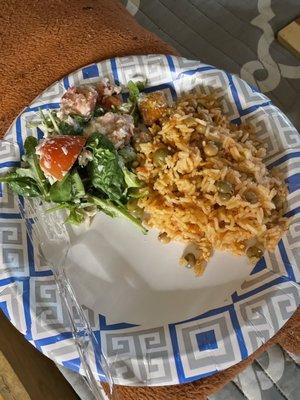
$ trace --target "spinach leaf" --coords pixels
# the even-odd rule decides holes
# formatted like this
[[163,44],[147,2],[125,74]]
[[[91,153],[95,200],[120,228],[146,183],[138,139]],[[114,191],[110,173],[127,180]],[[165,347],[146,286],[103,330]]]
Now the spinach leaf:
[[33,180],[29,178],[18,178],[9,182],[8,183],[9,188],[10,187],[12,191],[19,195],[29,197],[36,197],[41,195],[40,191],[34,180]]
[[129,93],[129,100],[132,102],[137,102],[140,92],[138,86],[134,82],[130,80],[127,85]]
[[112,142],[107,139],[104,135],[98,133],[94,133],[87,142],[86,147],[89,150],[93,153],[93,160],[88,163],[87,167],[91,182],[93,187],[100,190],[108,196],[112,200],[120,203],[126,186],[123,173],[118,161],[118,155]]
[[75,135],[83,133],[81,129],[77,131],[73,128],[75,127],[71,125],[64,121],[60,121],[58,125],[59,127],[60,133],[63,135]]
[[26,156],[31,156],[35,154],[36,148],[38,144],[38,139],[33,136],[28,136],[25,141],[24,143],[24,147]]
[[140,94],[140,91],[144,89],[146,84],[146,80],[145,82],[141,82],[141,81],[137,82],[129,81],[127,85],[129,93],[129,97],[128,102],[131,106],[130,109],[129,114],[132,115],[134,122],[135,125],[137,125],[140,119],[140,115],[138,107],[138,102]]
[[20,178],[18,174],[16,172],[12,172],[5,175],[0,175],[0,183],[8,183],[18,179],[19,178]]
[[122,217],[128,220],[132,223],[137,227],[145,234],[147,233],[147,229],[142,225],[141,221],[130,214],[127,209],[123,206],[118,205],[118,206],[114,205],[110,200],[101,199],[101,198],[95,196],[89,195],[87,199],[90,202],[96,205],[104,212],[113,217]]
[[128,197],[132,198],[136,198],[137,199],[145,197],[149,195],[149,189],[146,187],[141,187],[139,188],[132,188],[128,193]]
[[85,216],[84,215],[84,211],[81,209],[75,206],[71,208],[70,207],[70,211],[69,215],[65,221],[67,223],[74,224],[72,225],[77,225],[81,224],[84,220]]
[[122,170],[124,175],[125,182],[127,186],[128,189],[133,188],[139,188],[141,185],[141,183],[135,174],[127,169],[125,166]]
[[72,119],[76,122],[76,124],[82,128],[86,126],[88,122],[88,119],[80,115],[76,114],[71,114]]
[[134,103],[136,103],[138,100],[140,93],[140,91],[144,90],[144,89],[146,85],[146,81],[143,82],[141,81],[134,82],[130,80],[127,85],[129,93],[129,100]]
[[47,201],[49,197],[49,187],[50,187],[49,183],[45,177],[45,176],[39,165],[39,163],[38,159],[36,155],[33,155],[31,159],[28,160],[29,163],[33,171],[36,182],[42,194]]
[[49,213],[54,212],[65,209],[69,211],[69,215],[68,216],[64,222],[67,223],[71,224],[78,225],[83,222],[85,218],[84,211],[80,206],[81,205],[77,205],[70,203],[62,203],[57,206],[49,208],[46,212]]
[[45,200],[49,200],[49,183],[40,167],[38,158],[36,154],[36,147],[38,143],[38,140],[32,136],[26,138],[24,145],[26,155],[26,159],[31,169],[32,173],[37,185],[39,188],[41,193],[45,199]]
[[48,200],[48,192],[49,184],[46,179],[39,165],[39,162],[36,153],[36,148],[38,141],[34,136],[30,136],[26,138],[24,145],[25,153],[25,157],[27,168],[17,168],[15,172],[9,174],[3,177],[0,177],[0,182],[7,182],[12,190],[19,195],[31,197],[35,197],[41,195],[43,196],[45,200]]
[[73,114],[68,117],[74,121],[71,123],[66,122],[68,121],[61,120],[57,118],[57,122],[60,133],[60,134],[65,135],[81,135],[88,122],[89,121],[85,118],[81,116],[76,114]]
[[17,176],[22,177],[28,177],[34,179],[35,179],[35,176],[32,170],[33,169],[27,168],[17,168],[15,172]]
[[67,174],[61,181],[58,181],[53,184],[50,189],[50,197],[51,201],[58,203],[64,203],[72,201],[72,200],[81,198],[85,195],[85,191],[84,186],[78,173],[75,168],[71,173]]
[[85,189],[81,178],[79,174],[76,169],[74,169],[71,174],[72,193],[72,196],[76,198],[82,198],[85,194]]
[[15,172],[11,172],[13,173],[10,173],[5,176],[0,176],[0,182],[5,183],[7,183],[11,190],[12,190],[17,194],[22,196],[31,197],[36,197],[40,195],[41,194],[39,189],[34,179],[30,178],[32,177],[22,176],[19,175]]
[[[128,200],[128,197],[132,197],[131,194],[132,190],[130,189],[136,189],[141,187],[141,183],[137,177],[135,173],[131,172],[125,165],[124,158],[122,155],[119,160],[119,164],[121,168],[124,175],[125,185],[126,183],[126,188],[124,192],[124,194]],[[120,150],[119,153],[121,152]]]
[[138,88],[140,92],[145,89],[146,85],[147,85],[147,81],[149,80],[145,79],[144,81],[138,81],[135,83]]
[[58,125],[59,126],[60,134],[63,135],[80,135],[83,133],[84,127],[77,124],[71,125],[64,121],[60,121]]
[[68,173],[63,179],[63,180],[55,182],[51,187],[50,190],[50,200],[54,202],[59,203],[67,202],[72,200],[72,182],[71,177]]

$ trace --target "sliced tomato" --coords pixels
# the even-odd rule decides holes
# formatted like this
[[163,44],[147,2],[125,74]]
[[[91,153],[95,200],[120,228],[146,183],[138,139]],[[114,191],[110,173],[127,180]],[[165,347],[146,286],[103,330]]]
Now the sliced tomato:
[[80,136],[57,136],[44,139],[38,147],[36,153],[40,156],[39,160],[40,166],[44,173],[51,176],[59,181],[63,179],[63,178],[73,165],[81,152],[87,138]]

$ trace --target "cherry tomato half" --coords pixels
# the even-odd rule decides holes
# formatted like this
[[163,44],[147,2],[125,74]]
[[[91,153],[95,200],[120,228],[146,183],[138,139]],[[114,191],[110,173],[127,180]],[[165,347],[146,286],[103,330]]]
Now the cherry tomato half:
[[44,139],[37,149],[37,153],[40,157],[39,162],[41,168],[46,175],[50,175],[60,181],[72,167],[81,152],[87,138],[80,136],[71,136],[63,135],[59,136],[51,137]]

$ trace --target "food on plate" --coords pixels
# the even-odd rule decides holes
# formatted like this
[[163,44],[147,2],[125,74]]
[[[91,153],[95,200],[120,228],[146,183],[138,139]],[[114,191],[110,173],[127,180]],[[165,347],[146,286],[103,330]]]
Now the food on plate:
[[95,107],[98,95],[97,90],[91,86],[83,85],[79,87],[72,87],[68,89],[62,97],[61,102],[61,106],[60,111],[61,115],[73,115],[71,114],[79,115],[83,117],[89,117],[94,109]]
[[165,116],[168,110],[168,105],[167,100],[164,93],[160,91],[156,91],[158,92],[153,92],[146,95],[141,95],[139,98],[139,109],[144,123],[148,126],[153,124]]
[[165,244],[174,240],[193,244],[194,250],[183,254],[180,263],[193,269],[200,276],[215,249],[226,250],[238,255],[246,255],[253,263],[263,256],[264,249],[272,251],[288,227],[288,218],[284,218],[287,190],[280,176],[274,172],[267,169],[263,161],[267,150],[257,139],[251,126],[230,124],[214,97],[200,94],[187,94],[170,105],[163,91],[142,94],[144,83],[129,81],[125,91],[128,95],[127,101],[123,101],[121,95],[122,88],[113,84],[106,78],[97,83],[69,88],[62,97],[60,108],[56,110],[40,110],[37,126],[44,132],[44,138],[40,140],[31,135],[25,140],[21,167],[5,176],[0,177],[0,182],[6,182],[16,194],[29,197],[38,197],[50,203],[49,212],[58,209],[65,209],[68,214],[66,222],[76,224],[91,220],[97,212],[103,212],[112,217],[124,217],[146,234],[148,228],[159,229],[158,241]]
[[149,189],[148,195],[138,200],[138,206],[144,211],[146,227],[160,229],[159,239],[165,243],[174,240],[196,244],[196,250],[183,256],[180,261],[184,265],[192,266],[197,274],[201,275],[207,262],[215,249],[226,250],[238,255],[247,255],[251,262],[255,262],[262,257],[264,250],[272,251],[288,227],[288,219],[284,217],[287,189],[281,177],[266,168],[263,159],[266,154],[266,148],[257,139],[251,126],[243,125],[232,125],[222,111],[217,101],[212,96],[189,94],[179,99],[175,105],[167,111],[169,117],[162,119],[161,123],[150,126],[151,140],[136,145],[140,165],[136,168],[137,176]]
[[84,134],[87,136],[95,132],[100,132],[104,134],[114,145],[116,149],[121,148],[129,144],[134,132],[134,124],[133,119],[130,115],[124,114],[124,115],[113,112],[108,112],[104,115],[93,119],[85,130]]
[[134,134],[135,126],[139,118],[139,112],[137,106],[138,97],[143,84],[128,82],[129,98],[124,104],[119,97],[121,88],[110,83],[106,78],[95,85],[86,85],[69,88],[62,97],[60,109],[56,110],[40,110],[39,119],[36,124],[44,133],[44,139],[38,140],[33,136],[28,136],[24,144],[25,152],[22,158],[22,166],[6,176],[0,178],[0,182],[6,182],[14,192],[20,195],[30,197],[39,197],[48,202],[57,204],[49,210],[64,209],[68,211],[67,223],[79,224],[92,218],[99,210],[112,217],[119,216],[126,218],[138,227],[144,233],[148,232],[142,224],[141,215],[130,211],[128,204],[144,194],[146,189],[138,179],[133,169],[136,153],[131,144],[131,140]]
[[86,141],[86,137],[82,136],[61,135],[61,136],[48,137],[40,141],[40,142],[36,149],[36,153],[39,157],[39,164],[46,177],[58,180],[58,181],[62,180],[69,171],[82,151],[84,145]]

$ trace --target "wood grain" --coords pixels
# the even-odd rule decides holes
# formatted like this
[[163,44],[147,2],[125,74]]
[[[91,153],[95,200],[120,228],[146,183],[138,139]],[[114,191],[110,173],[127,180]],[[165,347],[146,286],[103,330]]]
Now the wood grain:
[[300,17],[279,31],[277,37],[279,42],[290,51],[295,55],[300,58]]
[[72,388],[59,371],[53,362],[40,353],[28,342],[24,338],[22,334],[17,331],[0,311],[0,400],[78,400],[78,397]]
[[4,399],[7,400],[31,400],[27,392],[15,373],[12,368],[8,361],[0,350],[0,400]]

